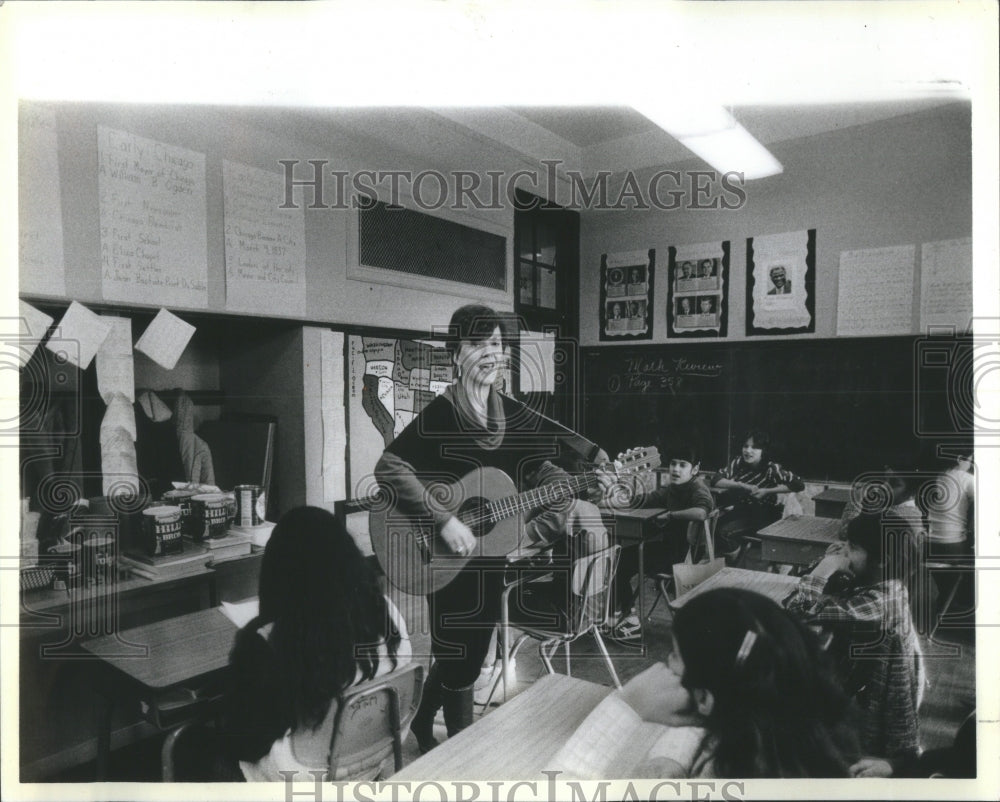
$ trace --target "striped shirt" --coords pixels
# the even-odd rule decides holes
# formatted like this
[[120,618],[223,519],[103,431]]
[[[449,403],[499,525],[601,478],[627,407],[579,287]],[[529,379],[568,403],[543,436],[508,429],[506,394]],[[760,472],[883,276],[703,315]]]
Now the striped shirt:
[[[745,483],[762,488],[772,488],[782,485],[788,486],[790,492],[797,492],[804,489],[804,482],[800,477],[788,470],[783,468],[776,462],[761,460],[754,465],[745,462],[742,456],[738,456],[719,472],[713,483],[723,479]],[[776,506],[780,503],[775,493],[760,499],[760,503]]]

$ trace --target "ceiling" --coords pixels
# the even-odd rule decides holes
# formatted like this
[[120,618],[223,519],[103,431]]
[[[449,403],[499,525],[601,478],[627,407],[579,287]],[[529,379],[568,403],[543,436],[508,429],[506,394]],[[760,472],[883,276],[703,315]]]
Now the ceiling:
[[[436,167],[473,169],[488,159],[505,169],[511,166],[537,167],[543,159],[559,159],[559,171],[578,170],[589,176],[602,169],[614,173],[665,166],[693,159],[693,153],[634,109],[626,106],[515,106],[503,107],[283,109],[280,123],[287,134],[289,124],[298,137],[311,142],[345,133],[363,141],[372,141]],[[763,144],[768,145],[875,122],[964,101],[946,95],[873,102],[784,105],[746,105],[729,107],[734,117]]]

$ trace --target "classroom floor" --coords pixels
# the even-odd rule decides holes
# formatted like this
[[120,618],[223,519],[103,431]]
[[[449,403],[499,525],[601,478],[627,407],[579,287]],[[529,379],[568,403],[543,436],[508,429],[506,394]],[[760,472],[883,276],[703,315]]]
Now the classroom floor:
[[[949,746],[960,723],[975,706],[975,652],[974,629],[940,629],[934,643],[922,638],[928,682],[920,712],[922,740],[925,749]],[[619,677],[623,683],[666,655],[670,636],[669,614],[661,601],[646,628],[643,649],[605,640]],[[109,780],[122,782],[158,782],[161,776],[160,757],[161,735],[112,752],[109,769]],[[606,665],[591,638],[585,638],[574,644],[571,653],[572,676],[607,685],[612,684]],[[516,661],[517,682],[509,690],[515,695],[543,675],[545,670],[534,643],[530,641],[521,648]],[[90,782],[94,779],[95,763],[89,762],[51,777],[51,782]],[[411,626],[411,638],[415,655],[429,654],[429,638],[424,628],[418,625]],[[412,735],[404,743],[404,762],[408,764],[420,756]],[[414,598],[412,607],[401,600],[399,606],[409,620],[421,618],[415,608],[424,601]],[[447,736],[440,713],[435,726],[435,736],[442,742]],[[498,708],[495,703],[488,708],[477,703],[475,709],[476,720]],[[553,663],[557,671],[565,672],[564,656],[561,649]],[[764,568],[752,550],[747,562],[747,568]],[[651,583],[646,585],[646,604],[651,605],[656,591]],[[479,701],[486,701],[487,689],[476,694]]]

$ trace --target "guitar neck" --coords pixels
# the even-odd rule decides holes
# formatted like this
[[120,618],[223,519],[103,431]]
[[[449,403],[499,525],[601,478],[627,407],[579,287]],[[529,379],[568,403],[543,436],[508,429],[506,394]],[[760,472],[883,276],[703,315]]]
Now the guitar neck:
[[492,521],[498,521],[543,506],[576,496],[580,491],[598,486],[596,474],[590,472],[573,476],[567,480],[544,485],[521,493],[490,501],[486,508]]

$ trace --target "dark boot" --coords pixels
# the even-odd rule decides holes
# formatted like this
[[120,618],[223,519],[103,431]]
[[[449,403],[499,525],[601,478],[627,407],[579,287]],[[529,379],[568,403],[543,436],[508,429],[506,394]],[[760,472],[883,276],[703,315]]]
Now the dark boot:
[[433,736],[433,726],[435,717],[442,704],[442,698],[443,690],[438,679],[437,663],[435,663],[429,670],[423,687],[420,704],[416,713],[410,724],[410,729],[416,738],[421,754],[425,754],[439,744]]
[[473,720],[474,690],[472,686],[458,690],[441,689],[446,728],[449,738],[472,724]]

